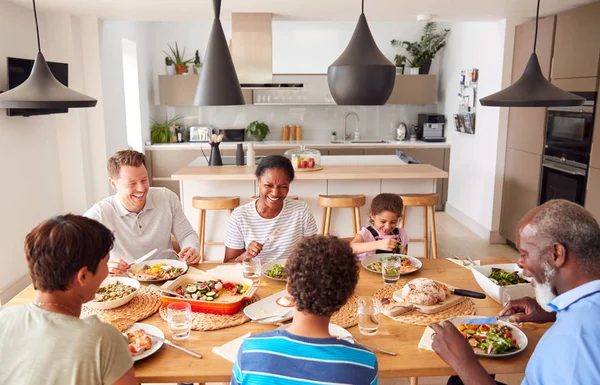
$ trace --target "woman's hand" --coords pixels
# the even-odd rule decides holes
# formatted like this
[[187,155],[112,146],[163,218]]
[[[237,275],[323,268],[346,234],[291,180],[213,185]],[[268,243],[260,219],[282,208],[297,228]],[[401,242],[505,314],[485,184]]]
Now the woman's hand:
[[243,253],[235,259],[235,261],[240,262],[248,261],[257,256],[261,252],[263,248],[263,244],[260,243],[256,241],[252,241],[247,247],[245,252]]
[[380,240],[376,241],[378,250],[383,250],[392,251],[396,248],[397,244],[397,240],[393,238],[385,238]]
[[543,309],[535,299],[529,297],[525,297],[520,299],[509,301],[505,306],[500,313],[500,315],[510,315],[510,322],[528,322],[543,323],[556,321],[556,313],[552,312],[548,312]]

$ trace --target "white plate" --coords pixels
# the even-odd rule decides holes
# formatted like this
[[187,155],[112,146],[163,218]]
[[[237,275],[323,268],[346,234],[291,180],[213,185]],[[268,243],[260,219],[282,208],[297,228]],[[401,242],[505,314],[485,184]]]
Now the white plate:
[[[283,307],[277,304],[276,301],[280,297],[289,295],[285,289],[268,297],[258,301],[244,308],[244,314],[251,319],[262,318],[271,315],[281,314],[289,310],[294,310],[294,307]],[[271,324],[282,322],[289,320],[293,318],[293,311],[291,315],[283,318],[279,317],[270,318],[263,321],[257,321],[258,323]]]
[[[132,332],[141,329],[145,331],[145,332],[164,339],[164,335],[162,331],[156,327],[148,324],[140,323],[135,323],[131,327],[127,329],[124,333]],[[153,354],[161,348],[164,343],[162,339],[158,339],[153,337],[150,337],[152,341],[152,348],[143,352],[140,354],[132,357],[134,361],[138,361],[143,359]]]
[[141,269],[145,265],[152,266],[156,264],[163,263],[178,268],[182,268],[183,272],[177,276],[171,277],[167,279],[149,280],[144,280],[138,279],[128,274],[132,278],[137,280],[140,282],[164,282],[168,280],[172,280],[186,273],[188,269],[187,263],[183,261],[172,259],[157,259],[155,260],[148,260],[141,263],[135,264],[130,267],[130,271],[131,270],[135,271]]
[[[478,352],[474,352],[478,356],[492,358],[499,358],[511,356],[515,355],[523,351],[527,347],[528,343],[528,339],[524,332],[512,324],[507,322],[502,321],[498,320],[496,324],[508,326],[511,328],[511,332],[514,338],[516,339],[520,349],[513,352],[502,354],[490,354]],[[458,316],[451,319],[450,320],[453,324],[457,326],[461,324],[466,320],[481,318],[488,318],[481,316]]]
[[122,298],[114,300],[102,302],[95,302],[91,301],[83,305],[89,308],[102,310],[113,309],[124,305],[133,299],[140,287],[140,283],[136,280],[131,278],[123,277],[107,277],[101,284],[98,288],[112,284],[118,281],[125,285],[127,285],[135,288],[134,292]]
[[273,265],[278,264],[285,266],[285,264],[287,260],[285,259],[279,259],[264,264],[261,268],[262,275],[267,278],[278,281],[282,282],[286,282],[287,280],[286,279],[282,279],[270,277],[266,275],[266,271],[270,270],[273,266]]
[[422,266],[422,262],[417,258],[408,255],[387,253],[383,253],[381,254],[373,254],[367,257],[361,261],[362,266],[367,270],[374,273],[380,274],[382,273],[372,269],[371,270],[368,266],[370,263],[379,262],[381,258],[389,256],[399,256],[407,258],[410,260],[412,265],[417,267],[417,270],[410,272],[405,272],[400,275],[406,275],[414,273],[419,270],[420,270]]
[[[352,335],[345,329],[337,325],[330,323],[329,326],[329,333],[333,336],[339,339],[342,339],[348,342],[353,343],[354,343],[354,340]],[[286,324],[288,325],[282,325],[275,330],[284,330],[291,326],[291,324]]]

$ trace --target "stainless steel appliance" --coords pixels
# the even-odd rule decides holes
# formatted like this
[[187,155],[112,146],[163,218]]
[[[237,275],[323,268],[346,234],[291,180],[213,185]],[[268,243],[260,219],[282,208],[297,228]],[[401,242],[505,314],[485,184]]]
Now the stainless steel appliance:
[[214,131],[211,127],[204,126],[192,125],[188,127],[189,131],[189,142],[209,142]]
[[243,142],[245,137],[245,128],[225,128],[223,129],[219,129],[219,134],[223,134],[223,141],[226,142],[236,141],[239,142]]
[[440,114],[418,114],[418,125],[417,138],[427,142],[445,142],[445,116]]

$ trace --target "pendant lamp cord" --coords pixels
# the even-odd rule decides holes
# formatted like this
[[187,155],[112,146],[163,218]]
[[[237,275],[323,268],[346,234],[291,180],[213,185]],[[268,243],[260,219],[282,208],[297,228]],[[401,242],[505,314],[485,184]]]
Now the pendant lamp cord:
[[35,20],[37,36],[38,52],[42,53],[41,52],[41,48],[40,37],[38,21],[36,6],[35,0],[33,0],[33,7]]
[[362,0],[362,4],[361,13],[364,14],[364,0]]
[[538,32],[539,14],[539,12],[541,0],[538,0],[537,4],[536,17],[535,31],[534,40],[534,44],[533,51],[534,55],[536,53],[536,49]]

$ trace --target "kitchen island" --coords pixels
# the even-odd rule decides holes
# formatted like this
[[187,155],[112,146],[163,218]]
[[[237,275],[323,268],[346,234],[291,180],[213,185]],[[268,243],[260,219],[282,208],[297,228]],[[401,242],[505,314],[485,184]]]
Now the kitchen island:
[[[396,165],[325,165],[321,171],[303,172],[296,172],[296,179],[291,183],[289,195],[295,195],[308,204],[320,229],[323,211],[322,207],[318,204],[318,195],[323,194],[333,195],[340,194],[365,194],[367,204],[361,208],[361,222],[364,227],[369,221],[368,210],[372,199],[380,193],[385,192],[401,194],[416,193],[432,193],[436,191],[436,182],[448,178],[447,172],[428,164]],[[248,202],[258,193],[253,166],[234,166],[212,167],[191,165],[183,168],[173,174],[172,179],[180,182],[180,198],[186,215],[196,230],[198,225],[198,212],[192,205],[192,197],[197,196],[240,196],[242,205]],[[206,239],[212,241],[223,241],[225,234],[228,217],[226,212],[208,212],[207,217]],[[333,209],[331,225],[331,233],[343,237],[351,237],[351,209]],[[406,230],[410,238],[423,238],[423,220],[422,209],[412,208],[407,211]],[[410,243],[409,248],[411,255],[423,256],[423,243]],[[223,246],[208,246],[207,255],[213,256],[223,256]]]

